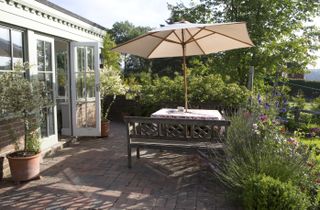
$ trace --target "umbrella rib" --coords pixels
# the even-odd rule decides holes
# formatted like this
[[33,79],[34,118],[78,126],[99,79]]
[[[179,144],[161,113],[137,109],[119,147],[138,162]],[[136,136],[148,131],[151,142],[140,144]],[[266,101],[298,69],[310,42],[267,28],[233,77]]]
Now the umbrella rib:
[[[168,36],[165,37],[165,39],[162,37],[152,34],[150,36],[157,38],[158,38],[164,41],[164,40],[170,42],[177,44],[181,44],[180,43],[172,40],[166,39]],[[173,33],[171,32],[169,35],[170,35]]]
[[235,38],[224,34],[219,32],[214,31],[207,28],[204,29],[213,33],[217,33],[218,34],[234,40],[250,46],[254,46],[254,45],[247,42],[245,42],[241,40]]
[[[189,29],[186,29],[186,30],[189,34],[191,37],[190,39],[189,38],[187,42],[190,42],[188,41],[192,42],[190,40],[193,40],[205,56],[206,53],[205,52],[197,41],[197,40],[194,39],[194,37],[197,33],[198,34],[197,32],[196,34],[192,36],[191,31],[190,33]],[[199,32],[203,30],[201,29],[200,29]]]
[[182,41],[178,35],[177,35],[176,31],[173,31],[173,32],[180,42],[179,44],[183,43],[182,42]]
[[[215,34],[213,31],[212,33],[205,35],[201,37],[195,39],[195,38],[192,39],[196,41],[204,38],[205,38],[214,34]],[[191,39],[190,42],[192,41]]]
[[151,32],[153,33],[148,33],[137,37],[123,43],[119,44],[115,47],[110,50],[114,50],[122,46],[135,41],[141,39],[145,37],[153,34],[157,32]]
[[165,39],[173,33],[173,31],[171,31],[168,35],[163,38],[160,39],[162,39],[153,49],[148,55],[147,58],[151,57],[150,56],[158,47],[163,41],[168,41]]
[[193,35],[191,35],[192,34],[188,31],[190,35],[190,37],[186,42],[187,43],[191,42],[193,39],[194,41],[194,37],[201,32],[204,28],[205,27],[198,28],[201,30],[199,30]]

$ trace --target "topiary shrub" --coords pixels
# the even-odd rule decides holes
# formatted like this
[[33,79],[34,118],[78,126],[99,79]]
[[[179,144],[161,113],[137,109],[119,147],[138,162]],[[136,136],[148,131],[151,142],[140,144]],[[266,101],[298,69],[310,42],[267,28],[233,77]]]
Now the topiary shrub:
[[244,184],[243,200],[243,204],[245,209],[250,210],[268,210],[266,209],[275,210],[279,209],[296,210],[300,210],[307,209],[311,205],[307,195],[301,192],[299,188],[295,186],[290,182],[285,183],[271,177],[264,175],[256,175],[246,180],[248,181]]

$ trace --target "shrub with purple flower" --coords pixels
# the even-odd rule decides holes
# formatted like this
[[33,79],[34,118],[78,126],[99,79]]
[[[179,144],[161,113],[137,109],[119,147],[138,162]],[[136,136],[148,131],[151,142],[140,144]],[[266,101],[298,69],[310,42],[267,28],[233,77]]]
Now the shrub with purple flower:
[[310,128],[310,132],[315,138],[315,136],[319,136],[320,138],[320,127],[316,127],[314,128]]

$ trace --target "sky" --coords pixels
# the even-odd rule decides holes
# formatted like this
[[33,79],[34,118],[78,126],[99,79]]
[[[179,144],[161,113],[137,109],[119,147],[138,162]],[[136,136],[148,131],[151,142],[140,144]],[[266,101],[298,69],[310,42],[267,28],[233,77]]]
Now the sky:
[[[160,24],[165,24],[165,20],[169,19],[170,13],[167,6],[168,3],[174,5],[178,3],[183,3],[188,6],[190,0],[50,0],[51,2],[56,4],[66,9],[84,17],[98,24],[107,28],[112,28],[112,25],[116,22],[125,21],[127,20],[132,23],[136,26],[148,26],[152,28],[156,28],[160,26]],[[319,59],[317,61],[315,66],[309,66],[309,68],[315,68],[320,69],[320,52],[318,52]],[[315,21],[320,28],[320,16]],[[195,3],[199,2],[199,0],[192,0]]]
[[[112,28],[112,25],[116,22],[123,21],[127,20],[132,23],[136,26],[149,26],[153,28],[157,28],[161,24],[165,24],[165,20],[169,18],[170,13],[167,7],[167,3],[171,4],[182,3],[188,4],[191,0],[50,0],[51,2],[56,4],[62,7],[86,18],[98,24],[107,28]],[[194,2],[198,2],[198,0],[194,0]]]

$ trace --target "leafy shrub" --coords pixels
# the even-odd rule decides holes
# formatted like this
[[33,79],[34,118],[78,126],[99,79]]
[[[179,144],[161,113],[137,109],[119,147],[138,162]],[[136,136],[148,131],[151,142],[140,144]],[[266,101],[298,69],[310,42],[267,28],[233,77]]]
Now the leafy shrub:
[[315,98],[312,102],[311,107],[312,110],[316,111],[320,111],[320,97]]
[[169,107],[175,107],[180,106],[184,104],[183,79],[181,76],[177,76],[173,79],[165,76],[163,77],[156,77],[158,76],[153,77],[149,74],[145,73],[140,73],[140,80],[141,90],[138,96],[138,101],[141,105],[141,113],[137,113],[140,115],[149,115],[153,112],[160,108]]
[[312,122],[313,115],[308,113],[305,113],[301,112],[300,115],[299,121],[309,124],[309,123],[313,123]]
[[295,131],[299,128],[299,123],[294,120],[295,119],[289,118],[286,123],[285,125],[287,130],[288,130],[288,131],[293,133]]
[[262,123],[264,127],[257,130],[254,129],[253,125],[259,125],[256,120],[257,116],[251,116],[237,115],[231,118],[231,125],[228,130],[225,152],[226,157],[224,163],[221,173],[222,177],[229,185],[241,188],[246,178],[251,176],[254,174],[264,174],[283,181],[291,180],[297,184],[304,182],[305,174],[308,174],[308,170],[307,161],[310,155],[310,153],[307,148],[301,145],[299,146],[289,144],[286,139],[276,132],[274,128],[270,128],[276,124],[268,121]]
[[112,94],[113,98],[113,99],[109,105],[105,104],[105,101],[103,101],[101,110],[102,114],[101,116],[103,120],[108,120],[108,117],[111,107],[115,101],[116,100],[116,96],[120,95],[124,95],[127,91],[128,89],[126,85],[124,83],[121,77],[121,73],[118,69],[110,67],[106,67],[100,70],[100,91],[102,99],[107,96]]
[[224,82],[221,75],[214,74],[199,77],[197,76],[191,76],[190,79],[189,90],[190,104],[196,106],[202,103],[214,102],[218,102],[223,105],[238,106],[243,103],[247,101],[248,97],[248,92],[246,88],[238,85],[236,83],[232,83],[228,84]]
[[304,109],[306,104],[306,103],[303,92],[302,91],[298,91],[297,95],[295,96],[297,97],[292,97],[292,101],[294,102],[296,108],[300,109]]
[[299,144],[295,141],[288,140],[280,134],[277,127],[278,122],[268,115],[260,115],[252,113],[246,113],[233,116],[231,119],[231,125],[228,130],[227,137],[225,144],[224,155],[221,156],[213,151],[211,162],[216,166],[216,173],[220,179],[240,201],[244,199],[243,194],[247,181],[248,177],[252,177],[257,174],[263,174],[283,182],[291,182],[293,185],[298,186],[309,196],[314,186],[314,175],[310,171],[310,167],[308,163],[311,153],[306,145]]
[[320,189],[317,193],[316,206],[317,209],[320,209]]
[[243,202],[245,209],[250,210],[262,210],[266,209],[275,210],[279,209],[298,210],[302,210],[306,209],[310,206],[310,202],[306,194],[300,191],[298,187],[294,186],[291,182],[282,182],[269,176],[261,175],[257,175],[250,177],[244,185],[243,198]]
[[[204,104],[215,104],[233,106],[239,107],[239,106],[247,101],[249,95],[247,89],[234,83],[229,84],[225,83],[220,75],[208,75],[202,76],[190,75],[188,78],[188,100],[190,107],[200,107]],[[146,73],[141,73],[139,82],[141,86],[138,99],[144,110],[149,110],[150,113],[162,107],[175,107],[184,105],[184,100],[183,77],[177,74],[174,78],[153,76]]]

